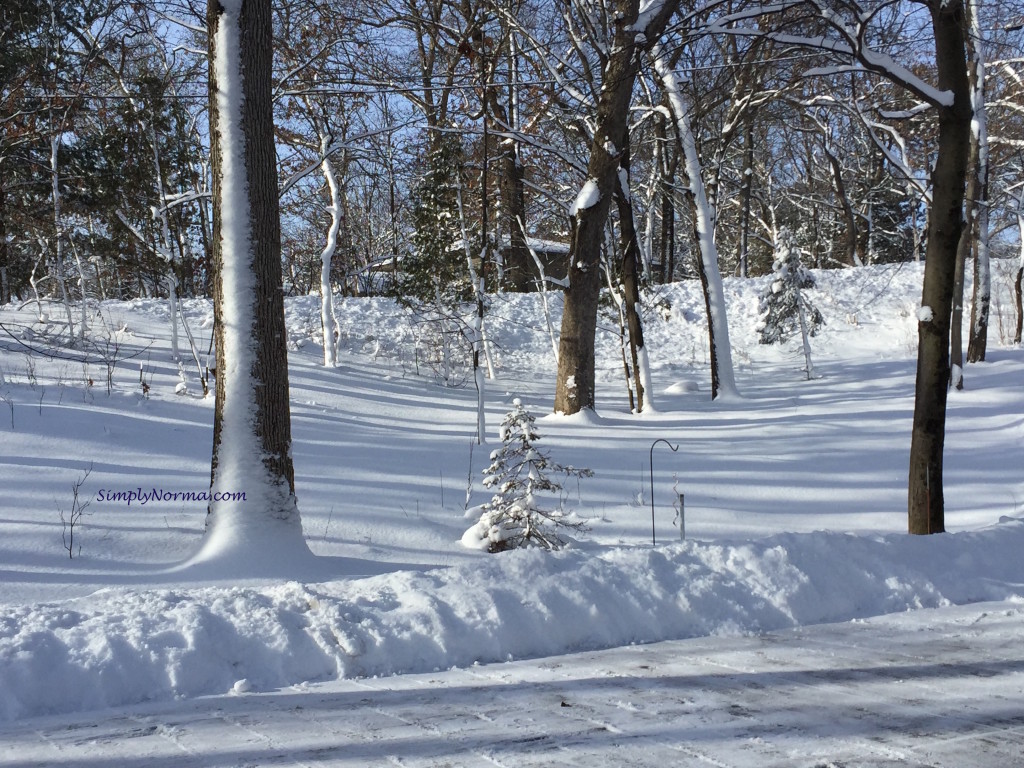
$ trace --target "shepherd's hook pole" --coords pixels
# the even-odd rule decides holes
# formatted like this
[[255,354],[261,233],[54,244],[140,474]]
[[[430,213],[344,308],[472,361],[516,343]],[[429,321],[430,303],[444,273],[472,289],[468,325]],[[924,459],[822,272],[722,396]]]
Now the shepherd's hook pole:
[[650,450],[650,480],[651,502],[652,528],[652,546],[656,546],[655,523],[654,493],[653,488],[653,455],[654,447],[659,443],[665,443],[674,452],[678,451],[679,445],[673,446],[666,438],[659,438],[652,443]]

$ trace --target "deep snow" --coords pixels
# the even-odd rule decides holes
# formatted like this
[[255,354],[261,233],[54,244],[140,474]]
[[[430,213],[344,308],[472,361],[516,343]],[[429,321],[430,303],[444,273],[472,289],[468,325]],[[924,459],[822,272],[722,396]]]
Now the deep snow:
[[[1011,319],[1004,284],[998,281],[989,362],[966,369],[967,389],[950,397],[946,466],[947,536],[906,537],[905,494],[920,268],[908,265],[819,273],[813,299],[828,323],[812,344],[818,380],[805,381],[796,347],[772,348],[756,344],[757,297],[764,280],[725,281],[740,400],[709,402],[703,304],[695,283],[665,287],[648,304],[647,329],[657,412],[638,417],[626,412],[616,332],[600,333],[597,417],[541,416],[541,446],[560,462],[594,469],[595,476],[573,485],[565,503],[590,520],[592,531],[564,553],[523,552],[492,556],[462,548],[458,540],[474,518],[465,511],[490,496],[479,483],[491,446],[475,446],[475,395],[471,387],[444,389],[431,376],[429,330],[385,299],[339,299],[343,361],[335,371],[323,368],[317,297],[288,301],[297,494],[313,559],[251,562],[245,574],[179,566],[201,542],[204,502],[100,503],[100,489],[202,491],[208,487],[212,402],[201,398],[190,370],[187,395],[175,395],[178,373],[169,358],[169,325],[163,301],[110,302],[94,310],[92,331],[106,350],[116,343],[122,355],[108,396],[101,365],[28,356],[21,344],[41,348],[60,326],[34,323],[33,307],[0,309],[0,322],[17,336],[0,339],[0,488],[0,720],[239,691],[263,691],[337,678],[415,672],[688,637],[731,636],[980,601],[1005,601],[1011,611],[1024,596],[1022,494],[1014,457],[1022,437],[1024,355],[998,338]],[[555,369],[538,296],[495,296],[487,319],[500,377],[488,386],[490,435],[515,396],[540,416],[549,410]],[[80,493],[90,504],[77,530],[73,560],[62,546],[59,509],[70,509],[72,483],[92,467]],[[204,348],[209,338],[209,303],[185,300],[186,316]],[[659,437],[681,448],[655,447],[654,488],[658,547],[652,550],[648,455]],[[672,506],[676,491],[685,493],[687,541],[680,544]]]

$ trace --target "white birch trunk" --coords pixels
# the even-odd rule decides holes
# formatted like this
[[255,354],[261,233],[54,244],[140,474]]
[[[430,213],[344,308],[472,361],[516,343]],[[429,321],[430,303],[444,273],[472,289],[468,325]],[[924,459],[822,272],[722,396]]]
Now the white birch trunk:
[[[477,443],[483,445],[486,440],[485,399],[485,381],[483,371],[480,365],[480,358],[484,348],[483,320],[484,316],[484,287],[483,279],[478,277],[473,262],[464,215],[460,185],[457,189],[457,199],[463,243],[470,280],[473,286],[477,309],[471,338],[474,381],[477,393]],[[480,262],[483,266],[486,255],[486,244],[480,255]]]
[[174,270],[174,259],[169,220],[167,212],[167,200],[162,178],[158,140],[155,129],[150,125],[150,137],[152,149],[155,180],[160,206],[156,214],[159,220],[162,243],[162,252],[167,265],[166,279],[168,294],[168,308],[171,326],[171,343],[172,359],[180,363],[181,359],[179,346],[178,325],[178,301],[176,289],[176,278]]
[[551,315],[548,297],[547,278],[543,262],[540,258],[535,249],[528,245],[528,249],[537,268],[539,276],[541,297],[546,326],[553,352],[555,362],[557,367],[558,357],[558,342]]
[[979,358],[975,348],[976,336],[987,333],[991,298],[991,275],[989,245],[989,198],[988,194],[989,162],[989,149],[985,95],[986,55],[984,39],[979,20],[979,0],[968,0],[969,22],[969,34],[973,40],[976,75],[972,81],[971,98],[973,112],[972,129],[978,149],[977,183],[978,198],[975,202],[976,249],[975,256],[973,297],[971,316],[971,342],[968,353],[968,360],[983,359],[985,343],[981,343],[982,352]]
[[68,238],[79,277],[81,295],[80,312],[79,339],[84,342],[87,329],[87,318],[88,314],[87,303],[87,287],[88,281],[83,263],[79,252],[72,238]]
[[69,297],[66,286],[64,271],[62,241],[63,237],[61,215],[61,197],[59,187],[59,174],[58,155],[59,141],[57,136],[53,134],[50,138],[51,151],[50,160],[51,165],[52,197],[55,230],[54,239],[55,267],[55,275],[67,316],[69,340],[73,342],[75,334],[75,329]]
[[796,287],[796,293],[803,354],[805,358],[805,369],[807,381],[811,380],[815,377],[811,355],[811,350],[807,325],[805,308],[801,292],[799,287]]
[[714,240],[714,214],[707,200],[695,140],[689,123],[688,114],[677,79],[658,45],[650,50],[653,64],[663,84],[677,127],[678,134],[684,156],[689,188],[695,202],[697,232],[700,255],[707,279],[709,321],[717,365],[718,397],[735,398],[739,396],[736,386],[732,362],[723,285],[719,270],[717,249]]
[[331,221],[324,250],[321,254],[320,290],[321,294],[321,316],[324,345],[324,367],[334,368],[337,364],[337,343],[339,327],[334,308],[331,282],[332,260],[337,248],[337,242],[343,214],[339,189],[333,165],[327,154],[329,149],[329,136],[321,135],[322,170],[329,190]]

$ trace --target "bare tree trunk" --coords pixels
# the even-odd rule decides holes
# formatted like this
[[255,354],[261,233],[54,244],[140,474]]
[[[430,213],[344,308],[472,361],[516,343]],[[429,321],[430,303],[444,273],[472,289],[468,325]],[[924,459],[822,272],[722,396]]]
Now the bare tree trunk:
[[652,51],[652,61],[663,86],[676,122],[676,130],[688,180],[688,190],[694,213],[695,233],[699,250],[698,269],[702,284],[707,312],[711,363],[712,400],[721,396],[738,397],[733,369],[723,286],[719,270],[717,249],[713,238],[715,213],[706,197],[696,145],[678,83],[670,64],[656,45]]
[[841,168],[838,157],[830,150],[829,139],[826,135],[823,139],[823,150],[829,162],[836,191],[836,195],[841,205],[846,223],[846,262],[852,266],[862,266],[863,262],[859,254],[859,229],[856,216],[849,199],[842,176]]
[[[958,390],[962,390],[964,386],[963,375],[963,368],[964,364],[962,330],[963,320],[963,305],[965,289],[965,275],[967,256],[971,248],[971,227],[969,218],[964,227],[958,244],[954,272],[950,336],[950,386]],[[968,199],[972,193],[971,181],[968,179],[967,194]]]
[[1017,202],[1016,215],[1020,253],[1017,272],[1015,277],[1014,286],[1016,317],[1014,344],[1020,345],[1022,338],[1022,330],[1024,330],[1024,291],[1021,286],[1024,282],[1024,188],[1021,188]]
[[333,258],[337,248],[338,236],[342,219],[342,211],[338,184],[332,161],[328,155],[330,139],[325,133],[321,138],[321,153],[323,158],[321,166],[329,192],[331,220],[324,249],[321,254],[320,290],[321,294],[321,316],[324,345],[324,366],[332,368],[337,365],[337,352],[339,329],[334,309],[331,276]]
[[615,193],[615,198],[619,215],[620,245],[622,252],[621,278],[623,286],[623,302],[628,335],[635,396],[635,412],[640,413],[652,409],[649,364],[645,347],[642,320],[640,313],[641,299],[639,287],[640,266],[640,250],[635,225],[629,185],[630,147],[627,133],[621,161],[621,171]]
[[[10,249],[7,236],[6,184],[0,183],[0,306],[9,303],[12,299],[9,268],[10,262]],[[3,157],[0,157],[0,178],[5,173]]]
[[967,47],[969,70],[968,74],[974,118],[972,122],[972,153],[977,161],[971,165],[971,181],[975,194],[970,198],[972,242],[974,261],[973,295],[967,358],[970,363],[985,361],[991,298],[991,276],[989,250],[989,153],[985,96],[985,78],[986,58],[978,14],[978,0],[966,0],[968,19]]
[[656,42],[679,0],[668,0],[656,8],[656,15],[638,28],[639,0],[613,0],[608,15],[614,19],[615,29],[607,61],[604,67],[588,167],[588,178],[572,210],[572,229],[570,249],[569,285],[566,289],[560,344],[554,411],[569,414],[595,407],[595,367],[594,352],[598,299],[601,285],[600,260],[603,232],[617,178],[620,148],[624,146],[633,87],[639,63],[637,54],[650,42]]
[[[743,164],[743,177],[741,181],[740,197],[741,211],[738,273],[739,277],[744,278],[748,277],[749,265],[749,239],[751,215],[751,205],[753,185],[754,140],[753,119],[749,114],[745,120]],[[818,216],[816,208],[814,216]]]
[[54,242],[55,276],[67,316],[69,340],[74,343],[75,330],[70,301],[67,289],[64,270],[63,237],[61,196],[60,191],[58,158],[59,138],[55,134],[49,138],[51,151],[50,155],[54,228]]
[[[270,0],[209,0],[207,22],[209,31],[211,164],[214,208],[213,248],[217,370],[210,502],[203,548],[196,560],[228,557],[236,567],[259,567],[265,557],[277,562],[307,555],[295,493],[291,446],[286,340],[281,275],[278,189],[272,120],[271,83],[272,42]],[[246,493],[245,501],[226,500],[221,493]]]
[[932,0],[930,7],[936,46],[938,88],[953,93],[952,104],[939,106],[939,140],[932,181],[933,197],[929,219],[922,306],[919,318],[919,341],[908,489],[908,529],[913,535],[944,532],[943,459],[947,395],[950,370],[949,347],[956,254],[963,226],[962,212],[970,137],[971,110],[964,38],[964,0]]

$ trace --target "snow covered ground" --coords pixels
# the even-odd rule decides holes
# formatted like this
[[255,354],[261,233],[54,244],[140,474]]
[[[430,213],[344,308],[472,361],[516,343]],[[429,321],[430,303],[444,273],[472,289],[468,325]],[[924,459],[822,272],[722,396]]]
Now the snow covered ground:
[[[1020,643],[1024,589],[1024,490],[1015,456],[1024,435],[1024,354],[1002,342],[1013,312],[998,279],[988,363],[967,368],[965,391],[951,394],[945,467],[948,536],[908,537],[903,533],[920,269],[909,265],[823,273],[813,297],[829,323],[813,342],[817,379],[805,382],[797,350],[756,344],[757,281],[725,281],[741,401],[710,403],[701,297],[694,283],[662,288],[650,306],[647,328],[657,412],[629,415],[613,317],[601,322],[598,417],[551,417],[554,360],[537,296],[496,297],[488,319],[499,373],[486,396],[490,435],[517,396],[538,416],[542,447],[560,462],[593,469],[564,499],[592,528],[567,552],[487,555],[460,546],[469,508],[489,498],[479,483],[491,446],[474,446],[475,390],[440,386],[432,372],[430,329],[384,299],[346,300],[338,307],[344,334],[341,366],[323,368],[316,297],[288,301],[296,486],[312,560],[246,563],[244,573],[181,566],[201,541],[205,503],[176,500],[109,502],[110,491],[203,492],[208,486],[213,401],[201,398],[193,366],[186,366],[187,393],[170,358],[166,305],[153,300],[103,304],[94,315],[92,361],[42,358],[25,347],[45,348],[60,326],[34,323],[34,306],[1,308],[0,385],[0,714],[4,765],[80,764],[259,765],[305,764],[566,765],[1010,765],[1024,743]],[[191,300],[185,314],[203,350],[209,340],[211,307]],[[89,504],[65,549],[73,486],[83,476],[78,497]],[[654,446],[655,549],[651,547],[650,450],[661,437],[680,447]],[[676,492],[685,493],[685,543],[674,520]],[[118,357],[109,395],[102,358]]]
[[932,768],[1006,768],[1020,765],[1024,747],[1024,715],[1020,707],[1024,684],[1024,606],[1003,603],[910,612],[852,623],[813,626],[753,637],[736,636],[677,641],[422,674],[304,684],[266,693],[234,694],[59,717],[33,718],[0,730],[0,766],[54,765],[189,768],[216,766],[581,766],[715,766],[735,768],[833,768],[859,766],[928,766]]

